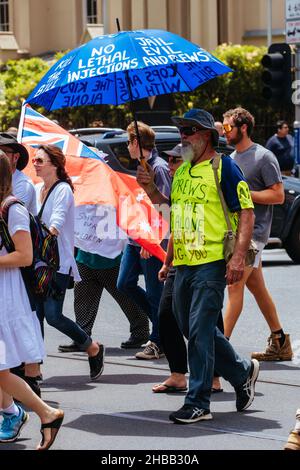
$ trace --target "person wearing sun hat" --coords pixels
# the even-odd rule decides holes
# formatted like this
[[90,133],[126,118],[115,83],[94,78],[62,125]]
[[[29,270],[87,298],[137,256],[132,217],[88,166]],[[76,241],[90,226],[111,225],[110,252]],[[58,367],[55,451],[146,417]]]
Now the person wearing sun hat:
[[[183,163],[174,175],[171,194],[171,231],[173,243],[169,243],[165,261],[159,274],[160,278],[167,275],[173,264],[176,268],[173,294],[173,308],[180,330],[188,339],[189,388],[182,408],[170,414],[169,419],[175,423],[186,424],[213,418],[210,412],[210,398],[214,367],[234,387],[236,394],[236,409],[241,412],[249,407],[254,399],[255,385],[259,371],[259,364],[257,360],[239,356],[217,326],[217,321],[222,307],[226,284],[233,284],[239,281],[245,269],[245,258],[251,239],[254,222],[253,205],[248,186],[240,169],[229,156],[224,155],[219,159],[215,149],[218,145],[219,135],[214,125],[214,117],[203,109],[191,109],[181,117],[172,117],[181,134]],[[238,226],[237,239],[231,260],[226,265],[223,250],[223,240],[227,227],[214,176],[213,163],[219,163],[217,174],[228,208],[228,215],[235,230]],[[166,202],[166,198],[157,188],[150,167],[146,170],[139,166],[137,172],[137,180],[155,204]]]
[[9,133],[2,132],[0,135],[0,148],[8,157],[11,163],[13,173],[12,182],[13,194],[23,202],[28,211],[35,215],[36,213],[36,196],[35,189],[31,181],[22,171],[27,166],[29,159],[29,155],[25,146],[19,143],[15,137]]
[[191,135],[195,134],[197,130],[211,130],[211,142],[213,147],[217,147],[219,140],[219,134],[217,129],[215,126],[215,122],[212,115],[208,112],[202,109],[198,109],[194,108],[185,113],[183,117],[172,117],[172,120],[179,129],[179,132],[183,128]]
[[170,150],[166,150],[161,153],[168,155],[169,156],[174,156],[180,159],[181,157],[182,144],[180,143],[175,146],[175,147]]

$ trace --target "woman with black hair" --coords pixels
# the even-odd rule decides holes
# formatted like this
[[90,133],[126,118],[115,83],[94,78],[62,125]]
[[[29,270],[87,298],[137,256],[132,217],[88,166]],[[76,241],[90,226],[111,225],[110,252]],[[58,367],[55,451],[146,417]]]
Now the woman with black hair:
[[48,297],[44,300],[37,300],[37,314],[43,330],[43,321],[45,317],[48,324],[65,334],[80,346],[82,350],[86,351],[89,357],[90,373],[91,380],[95,380],[103,373],[105,346],[94,341],[73,321],[63,315],[63,306],[66,290],[72,276],[76,282],[80,280],[78,270],[74,256],[74,198],[73,194],[74,188],[71,180],[65,169],[66,159],[60,148],[52,145],[40,145],[37,151],[33,163],[37,175],[44,181],[36,186],[38,211],[46,199],[41,218],[43,223],[48,227],[50,232],[57,237],[60,261],[60,267],[56,277],[56,285],[59,291],[57,295]]

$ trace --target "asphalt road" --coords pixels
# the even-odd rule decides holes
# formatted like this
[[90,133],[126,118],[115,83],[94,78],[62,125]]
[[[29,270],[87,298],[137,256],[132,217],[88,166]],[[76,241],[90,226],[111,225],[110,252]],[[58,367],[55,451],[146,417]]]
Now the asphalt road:
[[[57,351],[58,344],[69,343],[69,339],[47,325],[46,334],[47,358],[43,367],[44,381],[42,387],[43,398],[49,403],[65,409],[65,422],[54,445],[54,449],[127,450],[187,450],[216,449],[281,450],[294,423],[295,410],[300,406],[300,323],[299,302],[300,296],[299,267],[293,264],[283,250],[264,251],[263,257],[265,278],[279,312],[285,331],[291,334],[297,356],[294,362],[262,363],[253,404],[245,413],[235,412],[235,394],[229,383],[223,382],[225,392],[212,397],[211,409],[214,420],[186,426],[178,426],[168,420],[169,413],[182,407],[184,395],[152,394],[151,389],[152,385],[163,380],[169,374],[166,360],[152,361],[139,361],[134,358],[134,351],[119,349],[120,342],[128,337],[128,323],[123,313],[107,293],[103,295],[93,337],[106,344],[106,356],[104,373],[96,384],[89,381],[87,358],[83,353],[63,354]],[[232,343],[241,354],[248,355],[254,350],[264,350],[269,332],[264,320],[251,296],[247,292],[243,313],[232,337]],[[30,412],[30,419],[19,440],[12,444],[0,444],[0,449],[33,449],[39,440],[39,421],[34,414]],[[73,292],[68,291],[64,312],[73,318]]]

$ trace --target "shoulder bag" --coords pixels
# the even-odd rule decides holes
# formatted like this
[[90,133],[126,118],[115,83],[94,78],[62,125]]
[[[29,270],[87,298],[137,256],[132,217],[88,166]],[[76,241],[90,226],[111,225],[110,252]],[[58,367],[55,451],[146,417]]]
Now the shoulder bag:
[[[218,176],[218,170],[220,162],[221,155],[219,154],[213,158],[212,166],[216,185],[222,208],[226,222],[227,227],[227,231],[225,233],[223,243],[223,251],[224,257],[226,264],[229,262],[233,254],[236,241],[236,233],[233,229],[228,213],[228,209],[221,187]],[[255,242],[251,239],[249,247],[247,253],[245,261],[246,266],[252,266],[254,263],[255,257],[258,252],[257,246]]]

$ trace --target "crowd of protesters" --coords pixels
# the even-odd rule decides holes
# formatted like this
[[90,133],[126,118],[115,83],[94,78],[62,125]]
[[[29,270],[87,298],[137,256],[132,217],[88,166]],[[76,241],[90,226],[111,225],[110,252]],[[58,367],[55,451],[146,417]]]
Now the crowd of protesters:
[[[32,161],[37,175],[43,181],[35,187],[22,171],[28,163],[28,152],[11,133],[0,133],[0,195],[1,211],[12,195],[19,199],[9,207],[7,225],[15,250],[9,253],[2,242],[0,254],[0,300],[3,306],[0,316],[0,341],[6,345],[4,356],[0,358],[0,442],[14,442],[29,418],[24,405],[37,413],[41,421],[42,439],[36,449],[45,450],[51,447],[62,424],[65,412],[48,406],[41,398],[39,382],[45,358],[44,343],[44,320],[71,339],[72,343],[58,346],[60,352],[87,351],[91,380],[98,380],[104,369],[105,346],[91,337],[103,290],[107,290],[121,307],[130,324],[130,337],[120,345],[126,349],[145,347],[134,355],[138,360],[158,360],[166,355],[171,374],[163,382],[152,386],[153,393],[185,393],[184,405],[168,417],[173,423],[186,424],[212,419],[210,404],[211,393],[222,392],[220,377],[229,382],[235,390],[237,412],[245,411],[253,402],[260,361],[292,360],[293,355],[289,335],[284,330],[274,303],[264,281],[261,260],[262,252],[270,233],[273,205],[283,203],[284,197],[280,163],[269,148],[273,144],[275,155],[281,139],[287,139],[285,122],[278,123],[278,135],[264,147],[252,141],[254,118],[246,109],[238,108],[225,112],[223,122],[215,122],[212,115],[205,110],[193,109],[173,120],[181,135],[181,144],[159,156],[155,143],[155,132],[147,125],[138,121],[139,139],[133,122],[127,127],[130,158],[145,161],[137,169],[137,180],[153,204],[167,204],[171,206],[170,239],[161,243],[167,255],[163,263],[132,240],[128,242],[123,253],[113,259],[79,250],[74,254],[74,202],[72,182],[65,169],[66,159],[62,151],[53,145],[40,145]],[[33,257],[28,213],[37,214],[58,242],[60,265],[55,281],[59,292],[31,303],[19,268],[31,265]],[[251,358],[242,357],[231,345],[230,336],[242,311],[245,285],[253,295],[270,329],[266,351],[253,353]],[[223,240],[227,227],[215,174],[218,179],[229,219],[236,233],[236,240],[231,258],[226,265],[223,252]],[[66,288],[75,280],[74,297],[75,322],[62,314]],[[300,450],[299,409],[296,424],[285,448]],[[236,149],[231,156],[216,154],[220,135]],[[256,255],[252,265],[245,265],[251,237],[257,246]],[[226,287],[229,291],[223,326],[222,307]],[[145,277],[145,289],[139,285],[139,274]],[[206,185],[198,185],[201,178]]]

